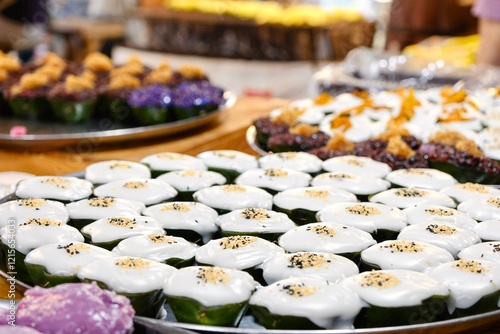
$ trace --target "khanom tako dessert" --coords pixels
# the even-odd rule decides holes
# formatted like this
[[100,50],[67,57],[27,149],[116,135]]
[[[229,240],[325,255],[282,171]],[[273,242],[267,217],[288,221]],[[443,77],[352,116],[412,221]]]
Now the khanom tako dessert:
[[177,120],[184,120],[193,117],[204,115],[215,110],[224,103],[224,92],[221,88],[214,86],[207,81],[192,82],[184,82],[173,88],[172,95],[172,105],[173,111]]
[[342,202],[329,205],[322,209],[316,214],[316,218],[320,221],[335,222],[358,228],[369,233],[379,242],[385,240],[396,238],[398,234],[407,224],[407,219],[404,213],[399,209],[395,207],[377,203],[362,202],[360,203]]
[[173,112],[171,109],[173,95],[172,91],[169,87],[162,85],[156,84],[138,88],[137,88],[128,95],[127,102],[130,108],[133,118],[138,125],[146,126],[164,123],[174,121],[175,119]]
[[356,294],[338,284],[314,277],[297,277],[278,281],[268,286],[259,288],[252,296],[250,300],[250,307],[258,322],[268,329],[297,329],[301,330],[316,329],[351,329],[355,318],[361,309],[363,304]]
[[440,190],[446,187],[455,185],[457,182],[453,177],[448,174],[438,170],[429,168],[412,168],[408,169],[401,169],[390,172],[385,178],[393,184],[402,187],[418,187],[426,189]]
[[61,243],[61,242],[46,244],[31,251],[26,255],[25,261],[26,267],[34,284],[43,287],[49,287],[64,283],[79,282],[77,275],[78,269],[84,265],[98,259],[116,256],[115,254],[103,248],[77,241]]
[[112,251],[120,256],[135,256],[160,262],[179,268],[194,264],[194,260],[195,252],[198,247],[196,244],[189,242],[183,238],[159,234],[146,234],[128,238],[121,241]]
[[312,178],[310,174],[287,168],[278,168],[260,169],[256,168],[245,171],[236,178],[235,183],[238,184],[253,186],[261,188],[272,194],[289,189],[299,187],[304,187],[308,186],[311,179]]
[[393,269],[389,270],[370,271],[347,277],[341,285],[357,294],[364,304],[362,309],[356,317],[355,328],[367,328],[406,325],[424,323],[438,319],[440,315],[439,310],[445,311],[445,308],[436,308],[436,303],[444,303],[449,294],[447,287],[439,280],[423,273],[408,270]]
[[498,241],[484,242],[470,246],[460,251],[457,256],[460,259],[476,260],[480,261],[483,260],[495,262],[500,263],[500,240]]
[[237,326],[247,309],[249,300],[257,285],[250,274],[239,270],[216,267],[193,266],[179,269],[168,278],[164,285],[164,292],[167,302],[170,306],[178,322],[220,326]]
[[500,195],[495,195],[476,199],[471,199],[460,203],[457,208],[459,210],[469,214],[473,218],[479,221],[483,221],[491,219],[500,219]]
[[330,172],[328,173],[322,173],[314,177],[310,184],[314,186],[326,185],[342,189],[350,192],[356,195],[359,200],[366,201],[368,200],[368,196],[388,189],[391,183],[380,178],[365,176],[352,173],[334,172]]
[[280,280],[295,277],[314,277],[321,278],[333,283],[338,283],[346,277],[354,275],[359,273],[358,266],[352,261],[342,256],[324,252],[298,252],[294,253],[283,253],[277,254],[263,263],[262,267],[264,280],[268,285]]
[[423,272],[429,268],[439,264],[449,262],[454,260],[453,255],[445,249],[423,241],[395,240],[387,240],[367,248],[361,252],[361,267],[366,271],[384,269],[402,269]]
[[171,171],[184,170],[207,170],[207,167],[204,163],[200,158],[194,157],[189,155],[172,152],[160,152],[160,153],[149,155],[143,158],[139,161],[144,164],[150,168],[153,177],[156,177],[160,175]]
[[151,178],[151,172],[148,167],[143,164],[135,162],[122,160],[108,160],[94,163],[87,166],[85,170],[85,179],[96,185],[98,185],[122,179],[141,178],[146,179]]
[[321,171],[322,167],[322,161],[317,157],[311,154],[303,152],[280,152],[282,153],[271,154],[259,157],[258,159],[259,167],[264,169],[277,168],[288,168],[308,173],[313,175]]
[[173,267],[159,262],[135,257],[122,256],[101,259],[88,263],[79,269],[77,274],[78,278],[84,282],[90,282],[95,281],[99,286],[113,291],[130,299],[131,303],[134,308],[137,315],[158,318],[162,316],[165,298],[163,294],[163,290],[164,282],[177,270]]
[[[133,317],[135,313],[128,299],[113,292],[101,289],[95,284],[69,283],[50,288],[35,287],[26,291],[24,297],[17,306],[15,326],[23,326],[32,327],[43,333],[55,333],[66,334],[79,333],[106,334],[110,333],[121,334],[130,334],[133,329]],[[31,334],[31,332],[24,333]]]
[[453,208],[457,207],[455,201],[449,196],[434,190],[418,188],[392,188],[373,195],[374,196],[369,197],[369,201],[375,203],[380,203],[397,207],[402,209],[424,204],[433,204]]
[[452,317],[459,317],[499,310],[500,284],[500,263],[483,260],[472,260],[460,259],[460,260],[444,263],[430,269],[426,273],[430,276],[443,283],[450,290],[450,295],[446,300],[448,313]]
[[36,176],[21,181],[18,183],[15,195],[19,198],[23,199],[34,198],[40,198],[53,200],[57,200],[63,202],[71,202],[81,200],[89,197],[92,193],[92,184],[88,181],[74,177],[66,176]]
[[147,206],[156,204],[167,201],[174,198],[177,194],[177,192],[172,186],[161,180],[155,179],[139,178],[135,178],[121,179],[119,180],[108,182],[99,186],[94,189],[94,195],[101,197],[114,197],[127,199],[144,203]]
[[160,223],[163,229],[170,235],[183,237],[189,241],[201,244],[206,243],[210,240],[217,229],[215,222],[218,216],[217,211],[210,207],[204,204],[196,202],[171,202],[169,203],[159,204],[151,206],[143,211],[143,215],[151,217]]
[[481,198],[481,197],[500,196],[500,189],[491,186],[475,183],[468,182],[464,183],[458,183],[452,186],[449,186],[442,189],[439,191],[453,198],[458,202],[463,202],[467,200]]
[[21,199],[9,201],[0,204],[0,227],[6,226],[13,217],[19,222],[23,222],[30,218],[43,218],[50,219],[66,223],[69,219],[69,215],[63,203],[57,201],[47,200],[39,198],[27,198],[25,199]]
[[90,243],[110,250],[116,246],[121,240],[131,237],[146,234],[165,234],[160,224],[153,217],[139,216],[115,216],[113,217],[103,218],[84,226],[81,231],[84,236]]
[[423,222],[442,224],[447,224],[452,226],[456,226],[471,230],[479,224],[467,214],[458,210],[439,205],[429,204],[422,204],[404,209],[403,212],[407,218],[408,224],[417,224]]
[[183,200],[192,201],[194,192],[214,185],[222,185],[226,183],[226,178],[221,174],[216,172],[205,170],[185,169],[187,170],[179,170],[168,172],[159,176],[157,179],[164,181],[174,187],[178,192],[178,196]]
[[476,225],[473,229],[474,232],[478,234],[478,235],[482,240],[483,241],[493,241],[500,240],[500,219],[490,219],[488,220],[482,221],[481,223]]
[[227,183],[232,183],[237,176],[246,171],[258,167],[258,162],[256,157],[249,154],[233,150],[214,150],[212,151],[206,151],[199,154],[196,157],[202,160],[204,164],[208,167],[208,169],[219,173],[226,177]]
[[325,171],[330,172],[350,173],[365,176],[375,177],[382,178],[391,172],[391,168],[387,164],[380,162],[374,160],[370,158],[346,155],[346,156],[337,157],[326,160],[322,163],[322,167]]

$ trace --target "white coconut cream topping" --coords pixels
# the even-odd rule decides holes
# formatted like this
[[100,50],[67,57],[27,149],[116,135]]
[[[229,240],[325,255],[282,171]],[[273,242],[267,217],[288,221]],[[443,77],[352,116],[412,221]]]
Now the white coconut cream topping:
[[438,170],[429,168],[411,168],[409,169],[401,169],[390,172],[386,177],[387,180],[394,184],[404,187],[417,187],[427,189],[439,190],[446,187],[455,185],[457,182],[455,178],[448,174]]
[[89,197],[92,193],[92,184],[91,182],[74,177],[65,176],[39,176],[26,179],[19,182],[15,193],[18,198],[41,198],[65,201],[75,201]]
[[[496,124],[486,128],[479,132],[477,139],[477,143],[483,151],[485,155],[496,160],[500,160],[500,124]],[[500,109],[496,114],[500,115]]]
[[172,275],[168,279],[164,285],[164,293],[168,296],[184,297],[196,300],[203,305],[208,307],[246,302],[251,296],[257,285],[251,275],[245,272],[238,270],[216,267],[194,266],[179,269]]
[[204,243],[208,242],[211,238],[213,234],[217,229],[215,222],[218,216],[217,212],[215,210],[204,204],[195,202],[169,202],[171,203],[160,204],[151,206],[144,210],[143,214],[154,218],[161,224],[164,229],[183,230],[191,230],[196,232],[202,236]]
[[272,195],[265,191],[257,187],[232,184],[229,185],[215,186],[199,190],[192,195],[195,201],[205,204],[213,208],[228,210],[230,211],[250,207],[271,209],[272,205]]
[[109,197],[93,197],[93,198],[81,200],[79,201],[66,204],[66,208],[68,211],[71,219],[83,219],[96,220],[107,217],[122,215],[140,215],[141,212],[146,206],[141,202],[119,198]]
[[62,243],[76,241],[83,242],[84,238],[77,229],[62,222],[44,218],[31,218],[22,222],[18,222],[19,225],[14,229],[8,225],[1,228],[0,231],[2,242],[6,245],[15,245],[15,249],[24,254],[26,254],[32,250],[43,245],[58,242]]
[[332,221],[354,227],[369,233],[373,233],[380,229],[385,229],[393,231],[399,231],[408,224],[406,222],[406,217],[402,211],[395,207],[377,203],[347,203],[343,202],[330,205],[320,210],[316,216],[319,221]]
[[176,272],[175,268],[159,262],[135,257],[113,257],[98,260],[87,264],[79,270],[77,275],[79,279],[84,280],[84,279],[101,282],[107,285],[110,289],[119,293],[144,293],[156,290],[162,289],[165,281]]
[[200,264],[210,265],[241,270],[259,266],[265,261],[276,254],[284,253],[283,249],[275,244],[264,239],[252,236],[231,236],[218,239],[214,239],[196,250],[195,261]]
[[385,270],[365,272],[347,278],[343,281],[342,285],[354,292],[364,301],[370,305],[390,308],[420,305],[424,300],[434,296],[448,296],[448,290],[445,285],[435,278],[423,273],[407,270],[393,269],[391,270]]
[[69,220],[69,215],[64,205],[60,202],[36,198],[23,199],[10,201],[0,204],[0,227],[8,225],[10,219],[14,219],[18,222],[23,222],[30,218],[45,218],[59,221],[65,223]]
[[386,190],[390,187],[390,183],[388,181],[378,178],[359,175],[351,173],[335,172],[331,172],[329,173],[324,173],[317,176],[311,181],[311,186],[327,185],[346,190],[358,195],[369,195]]
[[262,264],[263,276],[266,282],[270,284],[283,279],[295,277],[314,277],[321,278],[333,283],[338,283],[346,277],[358,274],[359,270],[356,264],[352,261],[342,256],[332,254],[323,252],[297,252],[295,253],[277,254]]
[[327,206],[335,203],[344,202],[356,202],[357,200],[356,196],[348,191],[329,186],[314,186],[312,187],[303,187],[286,190],[275,195],[273,201],[276,206],[280,208],[291,210],[300,208],[312,211],[318,211]]
[[113,181],[99,186],[94,189],[94,195],[101,197],[114,197],[127,199],[141,202],[147,205],[153,205],[172,198],[177,195],[177,191],[166,182],[156,179],[144,179],[134,178],[123,180]]
[[459,204],[457,208],[460,211],[466,212],[473,218],[479,221],[483,221],[493,219],[500,219],[500,196],[492,196],[475,199],[467,200]]
[[111,160],[107,161],[103,161],[91,164],[85,170],[85,179],[94,184],[101,184],[123,179],[138,178],[142,178],[147,179],[151,177],[151,173],[148,167],[140,163],[121,160]]
[[113,250],[113,252],[121,256],[136,256],[142,258],[163,262],[169,259],[174,258],[186,260],[194,257],[196,250],[198,246],[179,237],[167,236],[163,234],[150,234],[148,235],[142,235],[125,239],[121,241]]
[[109,251],[103,248],[81,242],[75,242],[59,243],[53,243],[41,246],[29,252],[25,259],[25,263],[39,265],[43,266],[48,273],[59,276],[76,276],[78,270],[83,266],[93,261],[104,258],[114,257],[116,255]]
[[464,249],[458,253],[457,257],[460,259],[476,260],[480,261],[483,260],[495,262],[500,263],[500,240],[498,241],[484,242],[470,246]]
[[137,216],[115,216],[113,217],[103,218],[85,226],[81,230],[83,234],[89,235],[92,242],[97,243],[109,242],[117,240],[145,234],[152,234],[156,233],[160,234],[164,234],[164,231],[160,224],[153,217]]
[[263,156],[258,158],[259,166],[264,169],[277,168],[287,168],[296,170],[308,173],[316,173],[320,171],[322,167],[322,160],[316,156],[312,154],[305,152],[282,152],[280,153],[275,153]]
[[380,203],[401,208],[407,208],[424,204],[433,204],[453,208],[457,205],[451,197],[434,190],[418,188],[392,188],[373,195],[368,201],[375,203]]
[[301,277],[281,280],[265,287],[261,287],[254,293],[250,299],[250,305],[255,305],[267,308],[271,314],[286,316],[305,317],[319,327],[327,329],[351,329],[354,319],[362,307],[362,303],[356,294],[338,284],[329,282],[325,280],[313,277]]
[[237,177],[235,181],[236,184],[252,186],[262,188],[266,188],[278,191],[282,191],[293,188],[308,186],[312,177],[307,173],[285,168],[271,168],[267,169],[254,169],[246,171]]
[[217,219],[216,224],[220,227],[222,231],[235,232],[277,233],[283,233],[295,227],[295,224],[286,214],[270,210],[258,208],[247,208],[243,209],[235,210],[229,213],[222,215]]
[[475,226],[473,229],[474,233],[475,231],[483,241],[491,241],[500,240],[500,219],[492,219],[484,221],[483,221]]
[[238,151],[234,150],[215,150],[211,151],[206,151],[201,153],[196,156],[204,162],[204,164],[210,168],[219,168],[223,169],[234,170],[240,173],[253,168],[257,168],[258,166],[257,157]]
[[450,252],[454,257],[463,249],[472,245],[480,242],[479,236],[473,231],[458,227],[443,224],[429,223],[419,223],[417,224],[410,225],[402,229],[398,236],[398,240],[421,241],[427,242],[439,247],[443,248]]
[[170,172],[160,175],[157,179],[164,181],[172,186],[177,190],[181,192],[192,192],[196,191],[200,189],[209,187],[213,185],[221,185],[226,183],[226,178],[222,175],[218,173],[212,171],[200,170],[182,170],[180,171],[174,171]]
[[279,238],[279,245],[288,252],[298,252],[302,251],[319,252],[325,252],[337,254],[355,252],[359,252],[368,247],[377,243],[370,234],[362,230],[338,223],[330,222],[321,222],[303,225],[295,228],[287,232]]
[[423,222],[429,222],[440,224],[447,224],[472,230],[478,223],[467,214],[458,210],[443,206],[431,204],[421,204],[416,206],[404,209],[403,211],[408,220],[408,224],[415,224]]
[[437,266],[427,271],[427,274],[443,283],[450,290],[450,297],[447,299],[448,309],[451,314],[456,309],[466,309],[472,306],[479,301],[482,297],[497,291],[500,289],[500,263],[485,261],[466,260],[462,259]]
[[431,267],[454,260],[454,258],[448,251],[444,249],[423,241],[395,240],[388,240],[369,247],[361,252],[361,260],[367,263],[378,266],[381,269],[401,269],[412,270],[422,272]]
[[139,161],[144,164],[149,166],[151,170],[162,171],[187,170],[206,170],[207,168],[201,159],[189,155],[170,152],[163,152],[147,156]]
[[319,129],[328,135],[333,136],[337,133],[343,133],[347,139],[353,142],[359,142],[368,139],[373,136],[374,132],[374,128],[373,124],[368,117],[363,115],[351,116],[346,115],[345,117],[348,119],[349,126],[347,129],[345,126],[335,127],[331,126],[335,122],[334,118],[339,117],[338,114],[333,114],[328,116],[327,116],[320,122]]
[[440,192],[449,196],[453,198],[460,203],[466,201],[466,200],[477,199],[485,197],[500,196],[500,189],[485,185],[474,183],[466,182],[468,183],[458,183],[452,186],[446,187],[440,190]]
[[347,155],[346,156],[336,157],[325,160],[322,164],[323,169],[328,172],[339,173],[347,173],[371,177],[383,178],[392,170],[386,163],[379,162],[367,157],[362,157]]

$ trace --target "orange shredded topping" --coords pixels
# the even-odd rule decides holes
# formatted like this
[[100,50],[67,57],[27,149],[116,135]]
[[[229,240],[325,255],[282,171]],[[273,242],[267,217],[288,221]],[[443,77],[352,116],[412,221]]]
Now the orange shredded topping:
[[460,103],[465,101],[467,97],[467,93],[466,91],[461,89],[457,91],[452,88],[454,87],[448,86],[447,86],[442,89],[441,94],[440,94],[443,100],[442,103],[443,104]]
[[137,78],[129,74],[125,74],[123,75],[111,78],[109,85],[109,89],[114,90],[114,89],[131,88],[138,88],[140,85],[140,80]]
[[343,133],[336,133],[327,143],[325,147],[327,150],[331,150],[345,152],[351,152],[353,151],[355,146],[354,143],[348,140]]
[[7,70],[0,68],[0,82],[3,82],[7,80],[8,78],[8,74]]
[[188,79],[199,79],[204,77],[204,73],[202,69],[198,66],[189,64],[184,64],[186,65],[182,65],[179,69],[179,73],[184,77]]
[[68,75],[65,80],[65,88],[67,92],[71,93],[82,92],[80,91],[90,90],[94,88],[94,82],[88,78],[84,77],[80,77],[72,75]]
[[314,104],[319,105],[325,105],[332,101],[333,101],[334,98],[329,94],[327,92],[321,93],[323,94],[318,95],[314,101]]
[[22,91],[27,90],[32,90],[43,87],[49,83],[50,79],[46,74],[40,73],[30,73],[24,74],[21,78],[19,83],[15,85],[11,88],[11,93],[14,95],[19,95]]
[[460,133],[456,131],[439,131],[429,138],[429,142],[436,142],[445,145],[454,147],[459,150],[463,151],[476,157],[483,157],[484,154],[474,141],[468,139]]
[[94,72],[109,72],[113,67],[113,65],[111,59],[105,55],[101,53],[97,52],[93,52],[86,56],[84,60],[83,61],[84,67]]
[[350,113],[348,112],[342,112],[333,117],[330,123],[330,127],[333,129],[338,129],[342,131],[345,131],[352,127],[352,124],[350,120]]
[[171,81],[173,76],[173,72],[169,69],[157,69],[149,73],[145,80],[147,84],[167,84]]
[[54,52],[49,52],[40,60],[39,65],[44,65],[57,66],[64,67],[66,66],[66,62]]
[[459,150],[463,151],[475,157],[482,157],[485,155],[484,154],[474,141],[470,140],[461,140],[456,143],[455,147]]
[[410,136],[410,132],[405,128],[401,127],[398,123],[397,125],[392,119],[388,122],[386,131],[382,133],[375,137],[375,139],[381,139],[379,140],[389,141],[390,138],[397,136],[403,137],[406,136]]
[[56,65],[46,64],[48,65],[44,65],[36,70],[35,73],[46,74],[49,78],[49,80],[54,82],[58,81],[61,77],[64,70],[64,67],[58,66],[60,65]]
[[7,55],[1,55],[0,58],[0,68],[9,72],[18,70],[21,68],[21,64],[20,60],[14,57]]
[[422,105],[415,97],[414,90],[409,88],[406,95],[404,95],[401,106],[401,109],[399,113],[396,117],[391,119],[389,122],[395,125],[400,125],[410,120],[414,117],[415,111],[415,107]]
[[291,108],[287,107],[277,116],[272,118],[271,121],[276,123],[277,122],[285,123],[286,124],[290,126],[295,126],[298,122],[298,118],[305,113],[305,109],[301,108]]
[[310,136],[318,132],[319,128],[317,126],[313,126],[309,124],[304,123],[300,123],[291,128],[289,132],[292,134],[307,136]]
[[445,112],[437,118],[441,122],[448,122],[463,121],[467,121],[471,119],[467,116],[467,111],[463,108],[453,108],[455,109],[443,111]]
[[401,156],[407,158],[409,158],[415,155],[415,151],[414,151],[402,140],[401,136],[394,136],[390,138],[389,139],[388,144],[386,150],[388,152],[395,155]]

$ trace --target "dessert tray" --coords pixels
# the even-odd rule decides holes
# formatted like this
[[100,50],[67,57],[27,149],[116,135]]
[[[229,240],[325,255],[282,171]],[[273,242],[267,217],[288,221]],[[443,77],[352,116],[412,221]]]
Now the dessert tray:
[[[109,144],[121,142],[130,142],[164,136],[168,136],[204,126],[208,124],[223,121],[226,110],[235,104],[237,97],[233,92],[227,91],[224,94],[225,103],[216,110],[197,116],[182,120],[147,126],[137,126],[121,123],[117,121],[93,119],[87,123],[72,125],[55,122],[43,122],[19,120],[11,118],[0,118],[0,147],[15,149],[46,150],[59,148],[70,145],[77,145],[81,142],[90,140],[99,144]],[[10,134],[12,127],[21,125],[26,127],[27,134],[14,136]]]

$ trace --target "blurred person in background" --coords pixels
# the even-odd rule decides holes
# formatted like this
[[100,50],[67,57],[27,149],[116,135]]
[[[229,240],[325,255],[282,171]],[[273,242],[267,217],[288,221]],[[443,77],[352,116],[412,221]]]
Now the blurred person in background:
[[480,65],[488,65],[500,67],[500,0],[476,0],[472,9],[472,13],[478,18],[478,31],[481,39],[476,61]]
[[48,0],[0,0],[0,50],[6,52],[14,50],[18,52],[19,58],[23,61],[27,61],[32,58],[36,47],[47,40],[47,28],[50,20],[50,16],[48,10]]

